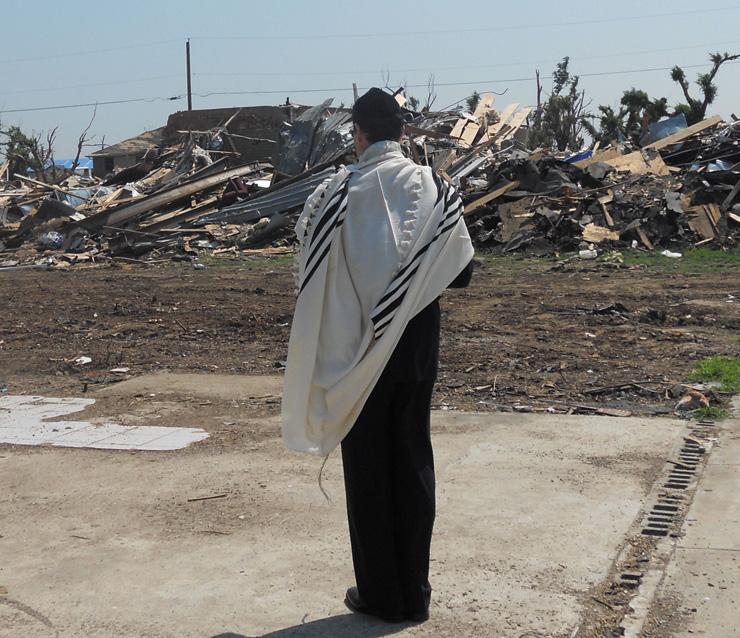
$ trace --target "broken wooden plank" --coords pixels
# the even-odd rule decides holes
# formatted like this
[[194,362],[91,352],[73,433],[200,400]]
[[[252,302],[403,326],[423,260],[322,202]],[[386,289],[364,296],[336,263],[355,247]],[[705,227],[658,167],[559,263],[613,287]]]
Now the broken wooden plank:
[[495,96],[490,93],[486,93],[481,95],[478,103],[473,113],[473,117],[478,119],[484,116],[489,110],[495,100]]
[[585,168],[592,164],[599,162],[605,162],[623,156],[620,150],[616,148],[610,148],[604,150],[599,153],[595,153],[590,157],[580,161],[574,162],[574,166],[581,168]]
[[405,127],[406,128],[406,132],[417,136],[422,136],[435,138],[442,139],[449,139],[450,135],[443,133],[407,124]]
[[463,145],[468,147],[472,146],[481,128],[481,125],[477,123],[468,123],[465,127],[463,132],[459,139],[459,140]]
[[[69,192],[61,187],[36,180],[19,174],[15,174],[14,177],[24,182],[27,182],[40,187],[62,193],[69,196]],[[76,198],[86,201],[89,199],[81,195],[75,195]]]
[[444,171],[452,165],[457,158],[457,154],[455,149],[449,149],[446,153],[441,156],[435,163],[434,169],[438,172]]
[[499,205],[498,210],[501,222],[501,226],[498,240],[505,242],[510,242],[520,231],[528,229],[531,225],[531,221],[535,214],[530,212],[526,201],[521,199],[516,201]]
[[612,202],[614,197],[614,192],[610,189],[607,193],[599,198],[598,201],[602,209],[603,214],[606,222],[609,227],[614,227],[614,223],[613,219],[608,210],[606,205]]
[[262,170],[253,164],[224,171],[185,183],[170,190],[146,197],[140,198],[133,203],[125,206],[93,215],[80,222],[80,226],[89,231],[96,231],[105,226],[120,226],[130,220],[142,214],[153,211],[163,206],[168,205],[192,195],[220,185],[235,177],[241,177]]
[[218,202],[220,198],[218,196],[214,196],[203,201],[194,206],[180,209],[166,213],[147,219],[145,223],[140,225],[140,228],[149,231],[158,231],[162,229],[179,225],[218,210]]
[[531,112],[531,108],[527,107],[516,113],[507,125],[507,129],[499,139],[502,142],[511,139],[523,124]]
[[450,137],[458,140],[461,145],[468,147],[472,145],[481,127],[477,119],[464,113],[457,121],[450,133]]
[[644,147],[644,149],[654,149],[658,150],[672,145],[682,141],[692,136],[716,125],[724,121],[720,115],[715,115],[675,133],[669,136],[656,141]]
[[620,233],[616,231],[592,223],[588,223],[583,230],[582,237],[584,241],[592,243],[600,243],[603,241],[618,241],[620,237]]
[[653,250],[655,248],[644,230],[640,225],[635,229],[638,235],[643,243],[649,250]]
[[670,174],[670,171],[660,155],[656,155],[656,157],[647,161],[648,167],[651,173],[661,176],[665,176]]
[[731,206],[733,201],[740,191],[740,181],[739,179],[730,193],[725,200],[721,203],[721,209],[723,212],[729,210],[730,206]]
[[507,106],[499,115],[499,120],[488,128],[487,135],[488,138],[492,138],[496,136],[506,124],[507,122],[518,108],[520,104],[514,103]]
[[508,192],[517,188],[520,186],[520,181],[516,180],[500,187],[489,193],[479,198],[466,207],[464,215],[469,215],[480,207],[489,203],[500,197]]
[[450,133],[450,137],[457,139],[459,139],[463,132],[465,127],[472,119],[470,116],[462,116],[457,120]]
[[689,228],[705,240],[714,239],[718,233],[717,224],[721,217],[720,207],[716,204],[712,203],[705,205],[698,206],[685,211],[689,217],[688,224]]
[[603,162],[613,167],[618,171],[626,171],[635,174],[639,174],[652,173],[658,175],[668,175],[669,171],[662,159],[657,157],[647,161],[641,151],[637,151],[608,160]]

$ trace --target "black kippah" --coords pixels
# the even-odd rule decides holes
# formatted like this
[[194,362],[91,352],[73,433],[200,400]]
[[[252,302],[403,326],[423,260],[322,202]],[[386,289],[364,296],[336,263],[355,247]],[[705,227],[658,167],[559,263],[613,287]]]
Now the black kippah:
[[398,103],[392,95],[385,91],[374,86],[363,95],[357,99],[352,108],[353,116],[360,119],[367,118],[378,119],[402,117],[402,110]]

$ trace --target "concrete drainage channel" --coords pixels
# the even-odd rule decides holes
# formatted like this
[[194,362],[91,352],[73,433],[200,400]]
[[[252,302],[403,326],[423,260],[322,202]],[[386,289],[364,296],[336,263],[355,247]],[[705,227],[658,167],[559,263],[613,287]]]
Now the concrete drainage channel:
[[[662,486],[667,491],[660,494],[652,509],[646,515],[642,531],[643,535],[663,537],[668,536],[678,520],[682,520],[682,516],[688,507],[685,492],[695,485],[698,472],[707,449],[705,441],[701,443],[693,438],[687,438],[679,452],[678,461],[670,461],[668,475]],[[704,437],[715,429],[716,424],[711,421],[703,421],[699,423],[700,429],[695,429],[690,433],[694,437]]]
[[689,424],[681,446],[670,459],[647,499],[649,508],[633,527],[634,532],[625,544],[615,562],[609,578],[592,593],[590,604],[591,612],[573,634],[573,638],[584,638],[595,636],[637,638],[641,635],[656,593],[675,550],[685,518],[691,504],[718,429],[714,421],[704,420]]

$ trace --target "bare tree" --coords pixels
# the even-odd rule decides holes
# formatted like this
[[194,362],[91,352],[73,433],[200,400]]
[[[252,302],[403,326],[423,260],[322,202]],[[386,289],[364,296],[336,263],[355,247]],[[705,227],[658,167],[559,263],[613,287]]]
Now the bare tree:
[[382,68],[381,69],[381,77],[383,84],[384,88],[386,88],[390,89],[390,70],[388,67],[384,67]]
[[54,157],[54,144],[58,127],[55,127],[47,133],[45,147],[42,143],[41,147],[43,154],[43,163],[44,169],[50,169],[51,175],[51,182],[54,183],[57,181],[57,169]]
[[95,119],[97,110],[97,105],[95,105],[90,121],[86,127],[80,135],[78,139],[77,151],[71,169],[72,173],[74,173],[78,166],[83,147],[88,145],[94,139],[94,135],[89,137],[87,135]]
[[430,111],[432,106],[436,100],[437,97],[435,85],[435,78],[434,73],[430,73],[428,77],[427,84],[427,95],[425,105],[421,111]]

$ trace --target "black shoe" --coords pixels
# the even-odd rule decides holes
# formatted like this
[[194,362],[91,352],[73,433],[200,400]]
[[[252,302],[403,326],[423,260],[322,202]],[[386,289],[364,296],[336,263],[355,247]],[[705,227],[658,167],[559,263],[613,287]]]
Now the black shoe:
[[425,622],[429,620],[429,613],[428,608],[420,612],[410,613],[406,613],[406,619],[413,623],[421,623]]
[[344,603],[350,611],[361,614],[376,617],[388,623],[404,623],[407,619],[401,614],[385,614],[371,608],[363,602],[356,587],[351,587],[346,592]]

